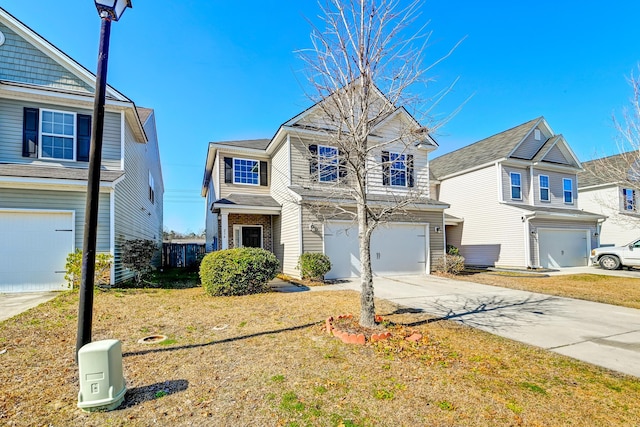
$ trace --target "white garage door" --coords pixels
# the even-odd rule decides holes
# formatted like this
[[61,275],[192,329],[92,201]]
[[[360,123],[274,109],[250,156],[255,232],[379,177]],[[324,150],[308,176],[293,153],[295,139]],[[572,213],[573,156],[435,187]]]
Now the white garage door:
[[74,250],[74,240],[73,217],[72,213],[66,212],[38,212],[32,211],[20,212],[0,212],[0,238],[2,242],[0,246],[0,292],[22,292],[65,289],[67,286],[64,278],[66,258],[68,254]]
[[540,263],[542,267],[549,268],[584,266],[588,266],[588,256],[590,248],[589,235],[588,230],[575,230],[547,229],[538,231],[539,245]]
[[[427,234],[428,225],[424,224],[390,223],[379,227],[374,231],[371,241],[371,254],[373,275],[425,274],[427,266],[428,246]],[[347,222],[328,222],[324,228],[324,237],[325,253],[330,259],[332,263],[332,268],[325,278],[330,279],[356,277],[360,276],[360,268],[357,227]]]

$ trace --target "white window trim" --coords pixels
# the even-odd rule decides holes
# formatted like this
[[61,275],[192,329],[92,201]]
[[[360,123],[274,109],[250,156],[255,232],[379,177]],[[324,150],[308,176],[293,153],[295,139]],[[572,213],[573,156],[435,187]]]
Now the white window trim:
[[[539,175],[539,197],[541,202],[550,202],[551,198],[550,187],[550,179],[548,175]],[[547,190],[547,199],[543,199],[542,196],[542,192],[543,188]],[[542,177],[546,177],[547,181],[547,186],[545,187],[542,186]]]
[[[46,108],[39,108],[38,127],[38,158],[43,160],[66,161],[77,161],[77,113],[69,111],[57,110]],[[65,138],[69,138],[69,136],[63,135],[50,134],[44,135],[42,128],[43,114],[45,112],[68,114],[73,116],[74,124],[74,134],[72,138],[73,159],[68,159],[52,157],[45,157],[42,155],[43,137],[51,135],[61,136]]]
[[[623,212],[628,213],[634,213],[638,211],[637,206],[637,193],[634,189],[628,188],[623,188],[622,191],[622,202]],[[627,197],[626,193],[627,191],[631,191],[632,195],[632,209],[627,209]]]
[[[574,201],[573,180],[569,178],[563,178],[563,202],[568,205],[574,205]],[[565,184],[566,182],[570,182],[571,186],[571,191],[570,189],[571,197],[571,202],[567,202],[566,199],[565,194],[568,190],[565,189]]]
[[264,231],[262,225],[241,224],[239,225],[233,225],[233,240],[234,248],[239,248],[243,247],[242,244],[242,240],[240,234],[243,228],[248,227],[252,227],[252,228],[256,227],[260,228],[260,248],[263,248],[264,244]]
[[[403,188],[407,188],[409,179],[408,175],[407,160],[407,154],[393,152],[389,152],[389,185],[394,187]],[[393,180],[392,178],[394,170],[404,172],[405,178],[405,184],[401,185],[393,184]],[[393,155],[398,156],[404,156],[404,162],[403,160],[404,169],[402,170],[393,167],[393,162],[392,157]]]
[[152,174],[150,170],[148,174],[149,178],[149,192],[148,197],[149,201],[153,204],[155,204],[155,182]]
[[[326,145],[317,145],[317,164],[318,182],[327,183],[334,183],[339,181],[339,151],[337,147],[330,146]],[[326,167],[335,167],[336,173],[336,178],[332,180],[322,179],[322,174],[321,172],[323,164],[326,164]],[[325,148],[333,150],[336,152],[334,164],[333,159],[331,159],[331,162],[322,162],[321,159],[329,159],[320,155],[321,148]]]
[[[521,173],[517,172],[510,172],[510,196],[511,200],[523,200],[523,198],[522,193],[523,195],[522,186],[522,177]],[[513,191],[514,187],[518,187],[520,190],[520,197],[518,198],[514,198],[513,195]],[[520,180],[520,184],[519,185],[515,185],[514,186],[513,179],[514,174],[518,176]]]
[[[233,157],[232,160],[232,182],[233,184],[242,185],[255,186],[253,187],[260,186],[260,161],[255,159],[243,158],[237,157]],[[236,170],[236,160],[256,162],[258,170],[257,174],[258,178],[257,183],[255,184],[251,183],[239,182],[236,181],[235,168]]]

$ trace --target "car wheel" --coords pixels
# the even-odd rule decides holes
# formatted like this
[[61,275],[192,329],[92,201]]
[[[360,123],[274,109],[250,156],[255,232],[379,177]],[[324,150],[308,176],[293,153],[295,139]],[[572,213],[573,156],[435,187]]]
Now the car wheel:
[[615,270],[619,268],[620,266],[620,262],[618,258],[614,256],[608,255],[604,255],[606,256],[601,257],[599,261],[600,266],[604,269],[609,270]]

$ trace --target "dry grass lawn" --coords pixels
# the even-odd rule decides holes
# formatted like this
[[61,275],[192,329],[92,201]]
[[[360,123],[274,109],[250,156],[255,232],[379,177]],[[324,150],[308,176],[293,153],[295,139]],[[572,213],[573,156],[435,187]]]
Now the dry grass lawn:
[[640,309],[640,279],[609,276],[593,274],[584,274],[549,276],[538,274],[499,272],[480,272],[476,273],[467,273],[457,276],[445,276],[461,280],[465,280],[490,285],[580,299]]
[[[322,327],[326,316],[358,311],[359,295],[354,292],[319,291],[220,298],[207,297],[200,288],[183,289],[115,290],[96,293],[93,340],[116,338],[123,342],[123,367],[129,390],[123,407],[112,412],[87,414],[76,408],[78,381],[74,357],[78,292],[65,293],[54,300],[0,324],[0,363],[0,424],[8,426],[147,426],[151,425],[242,426],[612,426],[640,425],[640,382],[635,378],[623,376],[577,361],[448,322],[427,322],[425,314],[404,313],[388,303],[378,301],[378,312],[395,323],[426,322],[417,328],[425,337],[416,344],[399,339],[375,345],[349,346],[325,334]],[[137,344],[138,339],[156,333],[168,335],[170,340],[163,345]]]

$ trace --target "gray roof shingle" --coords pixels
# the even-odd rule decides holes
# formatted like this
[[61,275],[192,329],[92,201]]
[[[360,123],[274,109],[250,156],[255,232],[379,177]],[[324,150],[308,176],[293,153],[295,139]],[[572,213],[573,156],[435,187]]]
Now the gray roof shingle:
[[[88,180],[88,169],[84,168],[74,168],[52,167],[23,164],[0,164],[0,176],[22,177],[35,178],[65,179],[70,180]],[[113,182],[124,175],[125,171],[117,171],[101,170],[101,182]]]
[[487,163],[508,156],[530,131],[533,127],[542,117],[539,117],[510,129],[494,135],[462,148],[434,159],[430,161],[430,170],[437,179]]
[[[325,200],[329,199],[344,203],[355,203],[355,199],[346,191],[341,195],[337,191],[328,193],[327,191],[316,189],[310,189],[297,186],[292,186],[288,188],[304,198],[310,199]],[[449,204],[432,199],[422,197],[410,201],[408,208],[414,207],[418,209],[437,208],[444,208],[449,207]],[[375,203],[377,202],[384,203],[397,203],[405,199],[401,195],[385,194],[379,194],[369,193],[367,196],[368,201]]]
[[[578,184],[579,188],[589,187],[597,185],[612,184],[618,182],[624,182],[628,180],[628,176],[625,171],[633,170],[640,156],[637,152],[627,152],[581,163],[584,170],[578,174]],[[606,169],[610,173],[603,173]],[[617,178],[616,175],[622,175]]]
[[218,199],[213,204],[234,205],[244,206],[263,207],[271,207],[280,208],[281,206],[277,201],[270,196],[264,195],[238,194],[229,194],[224,198]]
[[212,144],[219,145],[235,147],[261,150],[265,150],[271,141],[271,139],[255,139],[251,140],[224,141],[212,142]]

